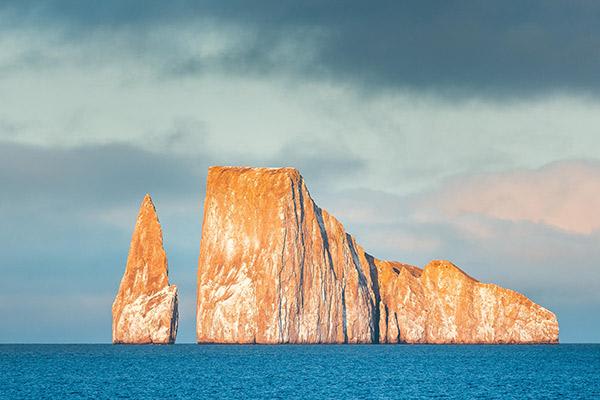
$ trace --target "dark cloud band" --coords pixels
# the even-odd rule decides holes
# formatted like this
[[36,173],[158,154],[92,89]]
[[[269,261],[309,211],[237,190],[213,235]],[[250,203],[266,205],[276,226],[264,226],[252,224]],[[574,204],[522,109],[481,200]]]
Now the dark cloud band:
[[[195,24],[208,18],[225,24],[253,30],[255,40],[236,53],[227,56],[227,65],[261,73],[283,68],[291,72],[355,83],[367,88],[402,88],[485,96],[539,94],[555,91],[575,91],[595,94],[600,87],[600,58],[597,50],[600,46],[600,3],[591,1],[477,2],[452,1],[448,2],[380,2],[376,5],[358,1],[316,2],[263,1],[258,3],[210,1],[196,2],[124,1],[86,2],[56,0],[52,1],[8,1],[3,9],[16,19],[34,24],[50,23],[65,24],[78,31],[115,26],[142,31],[167,23]],[[281,57],[295,58],[294,54],[273,54],[273,49],[284,41],[306,41],[309,36],[314,42],[309,62],[294,63]],[[186,57],[179,62],[186,65],[194,61],[193,57]]]

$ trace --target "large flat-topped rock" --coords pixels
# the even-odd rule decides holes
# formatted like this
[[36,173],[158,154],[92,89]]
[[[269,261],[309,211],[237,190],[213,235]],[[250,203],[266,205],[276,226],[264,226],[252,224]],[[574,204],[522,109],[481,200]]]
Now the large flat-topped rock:
[[423,270],[406,264],[379,260],[367,254],[345,230],[342,224],[314,203],[300,173],[294,168],[211,167],[208,174],[198,273],[197,340],[203,343],[360,343],[398,342],[419,343],[553,343],[558,341],[558,325],[554,315],[516,292],[477,282],[449,262],[433,262]]

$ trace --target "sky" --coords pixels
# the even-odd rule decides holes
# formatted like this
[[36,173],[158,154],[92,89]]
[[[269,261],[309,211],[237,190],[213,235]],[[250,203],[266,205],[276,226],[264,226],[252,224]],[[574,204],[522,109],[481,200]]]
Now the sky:
[[137,210],[146,192],[152,194],[163,229],[171,282],[179,286],[180,318],[178,342],[194,342],[196,274],[207,168],[211,165],[293,166],[300,170],[317,204],[334,214],[365,249],[377,257],[423,266],[432,259],[450,259],[475,278],[516,290],[558,314],[561,342],[600,342],[600,94],[600,3],[593,1],[379,1],[257,1],[197,1],[107,0],[102,2],[5,0],[0,2],[0,318],[0,342],[111,342],[111,306],[122,276]]

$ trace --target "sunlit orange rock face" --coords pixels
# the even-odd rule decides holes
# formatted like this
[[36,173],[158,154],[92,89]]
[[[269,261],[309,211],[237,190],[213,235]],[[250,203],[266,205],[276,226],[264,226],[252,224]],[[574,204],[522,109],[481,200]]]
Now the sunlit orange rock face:
[[208,175],[198,273],[197,314],[197,341],[201,343],[554,343],[558,341],[558,325],[554,314],[513,291],[477,282],[448,261],[433,261],[423,269],[401,263],[378,260],[367,253],[335,218],[314,203],[299,172],[292,168],[210,167]]
[[449,261],[431,261],[423,270],[414,267],[383,261],[377,261],[381,292],[380,342],[389,343],[558,343],[558,325],[555,315],[546,309],[534,303],[520,293],[491,284],[481,283],[469,276]]
[[174,343],[176,337],[178,322],[178,308],[177,289],[175,285],[169,285],[167,260],[163,245],[162,231],[154,205],[149,195],[146,195],[140,208],[131,242],[125,272],[112,307],[113,320],[112,331],[113,343],[147,344],[151,343],[162,344]]

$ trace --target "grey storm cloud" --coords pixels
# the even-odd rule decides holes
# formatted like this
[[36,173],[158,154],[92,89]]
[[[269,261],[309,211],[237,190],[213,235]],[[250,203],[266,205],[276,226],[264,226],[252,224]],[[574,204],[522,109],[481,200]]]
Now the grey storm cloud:
[[[197,24],[207,19],[223,25],[241,27],[253,33],[250,41],[220,62],[246,72],[267,73],[283,68],[302,74],[355,83],[366,88],[401,88],[470,94],[483,96],[541,94],[551,91],[572,91],[594,95],[600,86],[600,58],[597,51],[600,44],[600,3],[591,1],[475,2],[388,1],[375,4],[356,1],[320,2],[265,1],[261,2],[221,1],[121,1],[87,2],[53,0],[47,1],[4,1],[3,11],[11,16],[15,24],[24,22],[35,25],[52,24],[69,27],[74,40],[85,36],[85,32],[100,28],[120,28],[145,31],[164,23]],[[172,74],[189,74],[204,68],[202,60],[193,56],[184,56],[173,62]],[[298,54],[306,47],[299,47],[289,53],[273,54],[274,48],[286,43],[311,41],[309,55]]]

